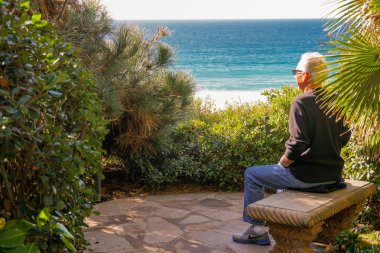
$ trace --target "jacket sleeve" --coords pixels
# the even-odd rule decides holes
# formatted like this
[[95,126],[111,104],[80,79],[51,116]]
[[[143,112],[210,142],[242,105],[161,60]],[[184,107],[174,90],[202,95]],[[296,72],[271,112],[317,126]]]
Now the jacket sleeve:
[[292,102],[289,115],[289,131],[290,135],[289,139],[285,143],[286,150],[285,155],[289,160],[297,161],[301,155],[308,147],[310,143],[309,132],[309,127],[307,121],[307,113],[301,101],[296,100]]

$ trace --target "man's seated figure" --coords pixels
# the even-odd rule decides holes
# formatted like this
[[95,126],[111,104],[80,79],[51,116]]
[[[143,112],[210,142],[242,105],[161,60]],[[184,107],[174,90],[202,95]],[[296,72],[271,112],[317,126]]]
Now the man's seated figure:
[[269,235],[264,221],[253,219],[245,215],[244,210],[248,205],[264,198],[264,188],[276,189],[299,188],[307,188],[325,184],[330,184],[341,180],[344,162],[340,155],[341,148],[349,142],[350,132],[341,119],[338,120],[335,116],[327,115],[321,107],[320,96],[320,89],[321,85],[318,81],[317,75],[327,75],[325,60],[321,54],[313,52],[303,54],[293,74],[300,90],[304,93],[295,98],[291,105],[289,119],[289,129],[290,137],[285,143],[286,149],[278,164],[257,166],[247,168],[244,175],[244,200],[243,221],[252,224],[245,232],[232,235],[234,242],[264,245],[270,244]]

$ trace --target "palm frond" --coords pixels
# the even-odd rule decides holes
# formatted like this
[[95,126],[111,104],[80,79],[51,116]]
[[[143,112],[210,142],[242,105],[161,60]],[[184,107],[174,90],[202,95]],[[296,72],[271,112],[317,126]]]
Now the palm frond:
[[332,0],[331,3],[335,6],[331,12],[327,14],[327,18],[332,18],[325,25],[325,29],[330,36],[335,36],[341,34],[346,34],[348,29],[354,32],[361,31],[377,30],[378,31],[380,23],[380,7],[379,0]]
[[325,27],[331,39],[328,44],[330,61],[328,62],[330,75],[319,80],[325,82],[323,97],[323,104],[328,112],[344,118],[352,124],[352,128],[357,136],[364,141],[365,147],[371,150],[371,154],[375,157],[380,155],[380,133],[379,129],[380,111],[380,0],[332,0],[331,3],[335,5],[329,15],[334,18],[326,23]]
[[[356,27],[360,22],[363,16],[361,11],[366,1],[348,0],[332,0],[331,3],[337,6],[329,13],[327,15],[328,18],[332,18],[326,22],[325,26],[325,30],[329,32],[330,35],[339,34],[345,33],[346,30],[351,27]],[[338,16],[340,18],[334,18]]]
[[357,33],[352,36],[343,36],[331,42],[330,47],[330,55],[326,57],[333,59],[327,63],[330,67],[331,75],[325,80],[323,104],[329,113],[337,113],[337,117],[345,117],[369,145],[379,145],[380,135],[379,125],[380,105],[380,41],[378,36],[373,36],[370,32],[365,33]]

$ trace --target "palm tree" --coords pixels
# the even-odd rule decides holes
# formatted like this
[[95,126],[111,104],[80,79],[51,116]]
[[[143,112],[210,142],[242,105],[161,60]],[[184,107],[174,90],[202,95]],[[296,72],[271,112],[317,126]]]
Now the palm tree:
[[331,38],[328,45],[330,55],[326,56],[332,60],[328,62],[330,75],[325,81],[324,102],[328,111],[336,113],[340,117],[344,117],[352,126],[353,130],[375,157],[380,156],[380,60],[380,0],[335,0],[331,1],[336,5],[330,16],[335,17],[327,22],[326,26],[328,33]]

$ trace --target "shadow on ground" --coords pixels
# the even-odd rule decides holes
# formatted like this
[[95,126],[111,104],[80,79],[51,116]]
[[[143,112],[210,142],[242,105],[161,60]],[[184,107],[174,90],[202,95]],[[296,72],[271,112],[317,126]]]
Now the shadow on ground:
[[209,192],[207,193],[198,193],[155,195],[140,197],[132,197],[114,200],[97,204],[94,209],[101,212],[100,216],[93,215],[85,221],[90,226],[85,232],[85,237],[91,244],[86,252],[128,253],[133,252],[142,253],[159,252],[182,253],[218,253],[243,253],[247,252],[263,253],[269,252],[272,246],[241,245],[232,242],[231,235],[235,232],[240,232],[246,229],[248,225],[241,221],[243,197],[243,193],[223,193]]

